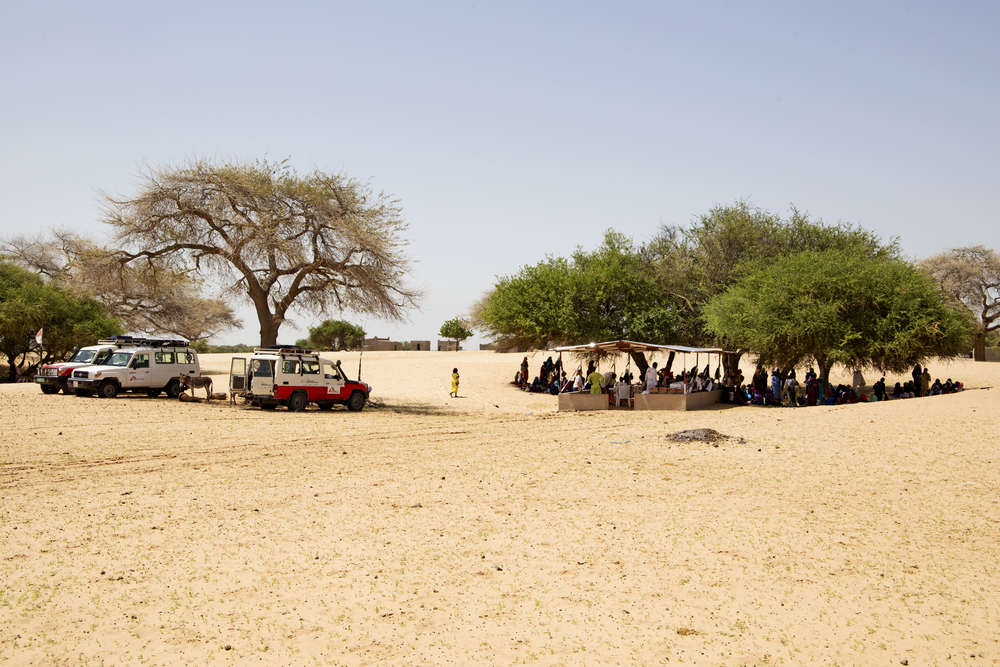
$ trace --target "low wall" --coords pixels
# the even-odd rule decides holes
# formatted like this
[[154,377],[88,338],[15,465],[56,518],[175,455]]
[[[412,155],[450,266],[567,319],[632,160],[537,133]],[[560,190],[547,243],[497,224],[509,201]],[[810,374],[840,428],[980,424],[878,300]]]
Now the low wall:
[[609,410],[609,400],[607,394],[591,394],[587,392],[572,392],[559,394],[558,411],[574,411],[605,410]]
[[996,347],[986,347],[985,350],[985,361],[992,362],[1000,362],[1000,348]]
[[633,397],[634,406],[636,410],[667,410],[684,411],[704,409],[711,407],[721,399],[722,389],[706,392],[698,392],[690,394],[638,394]]

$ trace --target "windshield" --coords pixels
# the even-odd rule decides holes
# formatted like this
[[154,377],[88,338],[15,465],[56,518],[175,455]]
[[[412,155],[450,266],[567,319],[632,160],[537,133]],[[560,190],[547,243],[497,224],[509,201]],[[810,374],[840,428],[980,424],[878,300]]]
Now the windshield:
[[132,352],[115,352],[107,361],[105,365],[123,367],[127,366],[132,356]]
[[97,353],[95,350],[85,350],[81,349],[69,360],[70,362],[89,363],[93,361]]

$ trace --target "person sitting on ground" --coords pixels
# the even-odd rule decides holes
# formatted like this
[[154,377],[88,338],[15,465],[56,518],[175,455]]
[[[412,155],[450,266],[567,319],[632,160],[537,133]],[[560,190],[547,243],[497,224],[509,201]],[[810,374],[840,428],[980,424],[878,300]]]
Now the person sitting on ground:
[[960,381],[955,381],[953,387],[953,389],[955,393],[964,391],[964,384]]
[[945,383],[942,387],[942,394],[948,394],[953,393],[954,389],[954,385],[951,379],[952,378],[948,378]]
[[781,381],[779,371],[778,369],[774,369],[771,376],[771,388],[772,394],[777,405],[781,405],[782,401],[781,386]]
[[898,382],[896,382],[893,389],[892,393],[892,397],[895,399],[901,398],[903,391],[901,384]]
[[942,394],[942,384],[939,378],[936,378],[931,386],[930,391],[930,395],[934,396]]
[[540,393],[544,392],[544,387],[541,382],[540,377],[536,376],[529,387],[526,389],[531,393]]

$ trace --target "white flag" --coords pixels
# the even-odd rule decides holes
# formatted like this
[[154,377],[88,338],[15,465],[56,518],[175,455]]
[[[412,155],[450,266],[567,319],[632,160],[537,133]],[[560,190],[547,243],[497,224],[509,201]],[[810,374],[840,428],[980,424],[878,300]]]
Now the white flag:
[[43,328],[40,328],[35,337],[36,342],[40,345],[42,345],[43,333]]

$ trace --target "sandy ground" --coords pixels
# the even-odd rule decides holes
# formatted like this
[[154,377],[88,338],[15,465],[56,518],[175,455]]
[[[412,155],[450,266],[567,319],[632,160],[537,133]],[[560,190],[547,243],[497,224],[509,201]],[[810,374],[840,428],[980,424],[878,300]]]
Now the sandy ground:
[[[688,413],[654,412],[554,413],[555,398],[521,393],[508,386],[522,356],[472,352],[366,353],[363,377],[374,386],[373,402],[362,412],[270,413],[224,403],[192,404],[130,395],[112,400],[43,394],[33,385],[0,385],[0,663],[14,665],[337,665],[649,665],[670,664],[985,665],[1000,662],[1000,364],[931,364],[931,375],[965,380],[970,387],[998,386],[950,396],[828,408],[728,408]],[[702,426],[733,437],[717,444],[672,442],[667,434]],[[461,369],[460,399],[448,399],[451,367]],[[206,355],[207,371],[225,373],[230,357]],[[342,354],[345,368],[357,369],[357,354]],[[534,372],[544,355],[531,357]]]

